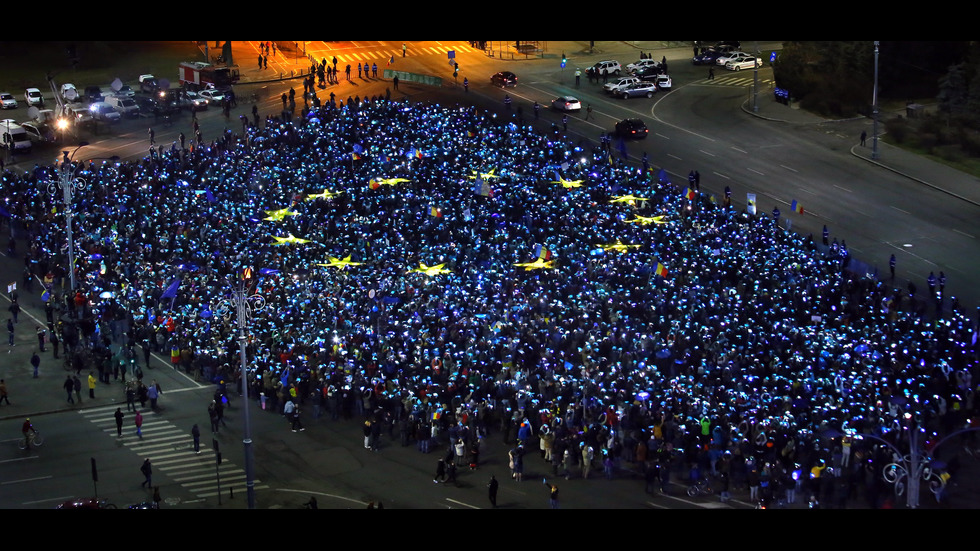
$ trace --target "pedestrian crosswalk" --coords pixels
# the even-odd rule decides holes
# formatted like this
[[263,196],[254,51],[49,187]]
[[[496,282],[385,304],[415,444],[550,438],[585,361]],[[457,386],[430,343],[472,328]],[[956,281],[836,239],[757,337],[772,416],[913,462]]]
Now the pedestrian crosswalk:
[[[381,48],[382,49],[359,51],[347,51],[333,54],[329,53],[316,55],[317,59],[324,57],[330,61],[336,56],[339,65],[350,63],[376,63],[381,66],[393,57],[397,60],[403,57],[401,49]],[[454,51],[458,54],[463,53],[484,53],[480,49],[471,47],[466,44],[456,44],[449,46],[413,47],[406,50],[406,57],[413,57],[425,55],[440,55],[448,58],[448,51]]]
[[[703,84],[722,86],[752,86],[755,80],[752,74],[745,74],[741,72],[738,74],[725,74],[717,75],[713,78],[702,81]],[[760,78],[758,80],[760,88],[770,88],[774,86],[774,80],[771,78]]]
[[[114,415],[117,405],[79,410],[80,415],[101,429],[107,438],[112,438],[142,458],[150,458],[155,472],[166,476],[199,498],[217,497],[220,493],[227,495],[232,488],[236,491],[245,492],[246,480],[245,471],[225,458],[216,470],[214,452],[209,444],[210,440],[206,435],[208,427],[203,428],[199,455],[194,452],[190,427],[178,427],[161,415],[148,409],[143,410],[142,438],[136,435],[133,412],[126,412],[121,437],[117,436],[117,427]],[[254,490],[267,489],[259,480],[254,480]]]

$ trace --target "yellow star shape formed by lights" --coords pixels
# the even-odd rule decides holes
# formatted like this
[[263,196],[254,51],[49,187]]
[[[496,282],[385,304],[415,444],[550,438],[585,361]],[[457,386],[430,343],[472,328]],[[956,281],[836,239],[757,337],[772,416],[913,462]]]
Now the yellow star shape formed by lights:
[[332,192],[325,188],[322,193],[314,194],[308,194],[305,200],[323,199],[328,200],[340,195],[344,191],[336,192]]
[[638,248],[641,246],[638,244],[623,244],[618,238],[615,244],[608,245],[598,244],[596,245],[606,251],[614,250],[618,252],[625,252],[631,248]]
[[451,273],[451,271],[444,268],[445,263],[440,264],[433,266],[428,266],[421,262],[419,268],[410,269],[407,273],[417,272],[419,273],[423,273],[429,276],[434,276],[440,274]]
[[477,170],[473,170],[473,175],[467,177],[470,179],[475,179],[479,178],[484,180],[488,180],[500,177],[494,173],[496,169],[492,169],[487,173],[479,173]]
[[535,261],[528,263],[515,263],[514,266],[524,267],[525,271],[530,271],[536,269],[555,269],[555,260],[549,260],[547,261],[541,258],[537,258]]
[[355,262],[351,261],[351,255],[348,255],[345,259],[340,259],[333,257],[328,257],[330,262],[317,264],[319,266],[334,267],[340,270],[345,270],[349,266],[358,266],[363,264],[360,262]]
[[578,180],[574,181],[566,180],[560,176],[558,181],[552,181],[552,183],[560,184],[567,189],[581,187],[583,180]]
[[298,238],[294,236],[290,233],[287,237],[272,236],[276,240],[275,245],[294,244],[300,244],[309,243],[310,241],[306,239]]
[[643,225],[648,225],[652,223],[659,224],[666,224],[667,222],[663,220],[664,216],[646,217],[637,215],[634,219],[624,221],[627,223],[639,223]]
[[627,195],[614,197],[613,199],[608,202],[612,203],[616,203],[623,202],[627,203],[632,206],[635,206],[635,201],[647,201],[647,198],[638,197],[631,194]]
[[288,207],[281,209],[277,210],[265,211],[269,216],[263,219],[265,220],[277,222],[284,220],[286,216],[295,216],[299,214],[298,212],[290,211]]
[[394,186],[400,183],[405,182],[409,182],[409,179],[401,178],[389,178],[385,179],[381,178],[376,178],[372,181],[380,185],[385,185]]

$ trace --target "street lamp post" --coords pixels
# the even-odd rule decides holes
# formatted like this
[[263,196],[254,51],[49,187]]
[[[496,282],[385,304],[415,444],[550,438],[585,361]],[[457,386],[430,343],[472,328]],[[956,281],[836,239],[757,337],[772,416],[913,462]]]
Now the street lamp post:
[[[915,421],[903,429],[908,431],[909,451],[904,453],[892,443],[875,435],[851,432],[851,435],[873,440],[886,446],[893,453],[893,460],[883,467],[882,475],[886,482],[894,485],[896,496],[900,496],[907,491],[906,500],[907,507],[913,509],[918,507],[921,488],[921,483],[925,482],[933,493],[938,495],[947,482],[937,471],[945,466],[945,463],[932,457],[932,452],[955,437],[967,432],[980,430],[980,428],[966,428],[952,432],[934,444],[929,451],[922,448],[921,435],[925,430]],[[845,436],[841,431],[829,429],[823,435],[833,438]]]
[[246,345],[246,326],[251,316],[265,307],[265,299],[260,294],[256,293],[251,268],[244,268],[239,275],[237,283],[232,285],[231,298],[223,300],[218,306],[217,310],[227,322],[231,317],[231,310],[235,309],[239,334],[240,372],[243,400],[243,411],[244,425],[243,442],[245,459],[246,485],[247,500],[249,509],[255,509],[254,480],[254,457],[252,446],[249,405],[247,368]]
[[873,144],[871,158],[875,160],[879,159],[878,142],[878,65],[879,41],[874,41],[874,78],[873,101],[873,133],[872,138]]
[[88,184],[86,180],[77,175],[78,167],[73,166],[73,156],[80,148],[86,146],[88,142],[82,142],[69,153],[68,149],[62,152],[63,156],[58,175],[58,181],[48,182],[48,190],[53,196],[59,187],[62,189],[65,206],[66,230],[70,280],[70,291],[74,291],[76,286],[72,222],[73,217],[72,208],[72,201],[74,192],[85,188]]

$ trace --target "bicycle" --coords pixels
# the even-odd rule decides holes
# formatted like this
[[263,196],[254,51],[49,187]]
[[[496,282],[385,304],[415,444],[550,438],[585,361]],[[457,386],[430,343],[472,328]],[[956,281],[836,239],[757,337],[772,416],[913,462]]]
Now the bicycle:
[[31,447],[39,447],[43,444],[44,440],[39,431],[35,430],[27,437],[27,446],[24,440],[19,440],[18,446],[20,450],[28,449]]
[[708,481],[701,479],[687,488],[687,496],[692,497],[710,495],[714,493]]

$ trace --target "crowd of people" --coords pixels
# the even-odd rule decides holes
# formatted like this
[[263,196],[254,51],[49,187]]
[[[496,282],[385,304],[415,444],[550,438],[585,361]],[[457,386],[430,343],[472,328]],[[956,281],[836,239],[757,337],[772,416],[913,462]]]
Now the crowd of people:
[[[613,156],[608,142],[573,141],[555,128],[543,132],[513,115],[502,117],[467,106],[413,103],[376,97],[317,105],[296,117],[243,118],[242,133],[227,130],[212,140],[160,147],[138,162],[76,162],[71,167],[88,185],[74,203],[77,294],[66,293],[65,224],[59,199],[45,183],[58,181],[58,166],[38,166],[26,175],[3,173],[2,191],[11,229],[27,237],[25,275],[48,286],[48,320],[70,356],[98,350],[114,361],[88,366],[96,371],[138,369],[155,351],[201,379],[241,389],[237,318],[228,302],[249,267],[249,293],[261,296],[247,321],[247,387],[264,409],[282,413],[287,401],[319,416],[366,419],[365,448],[376,447],[382,428],[422,451],[453,450],[461,465],[477,466],[480,439],[497,430],[511,447],[511,465],[525,465],[524,454],[539,454],[555,475],[632,472],[667,490],[671,473],[697,480],[708,473],[750,488],[772,480],[820,496],[819,476],[825,467],[854,487],[877,488],[891,452],[858,434],[871,434],[906,450],[910,422],[926,431],[930,443],[963,427],[975,415],[976,322],[955,303],[931,316],[892,282],[849,271],[846,249],[788,231],[768,214],[751,215],[655,170]],[[868,493],[871,506],[885,492]]]

